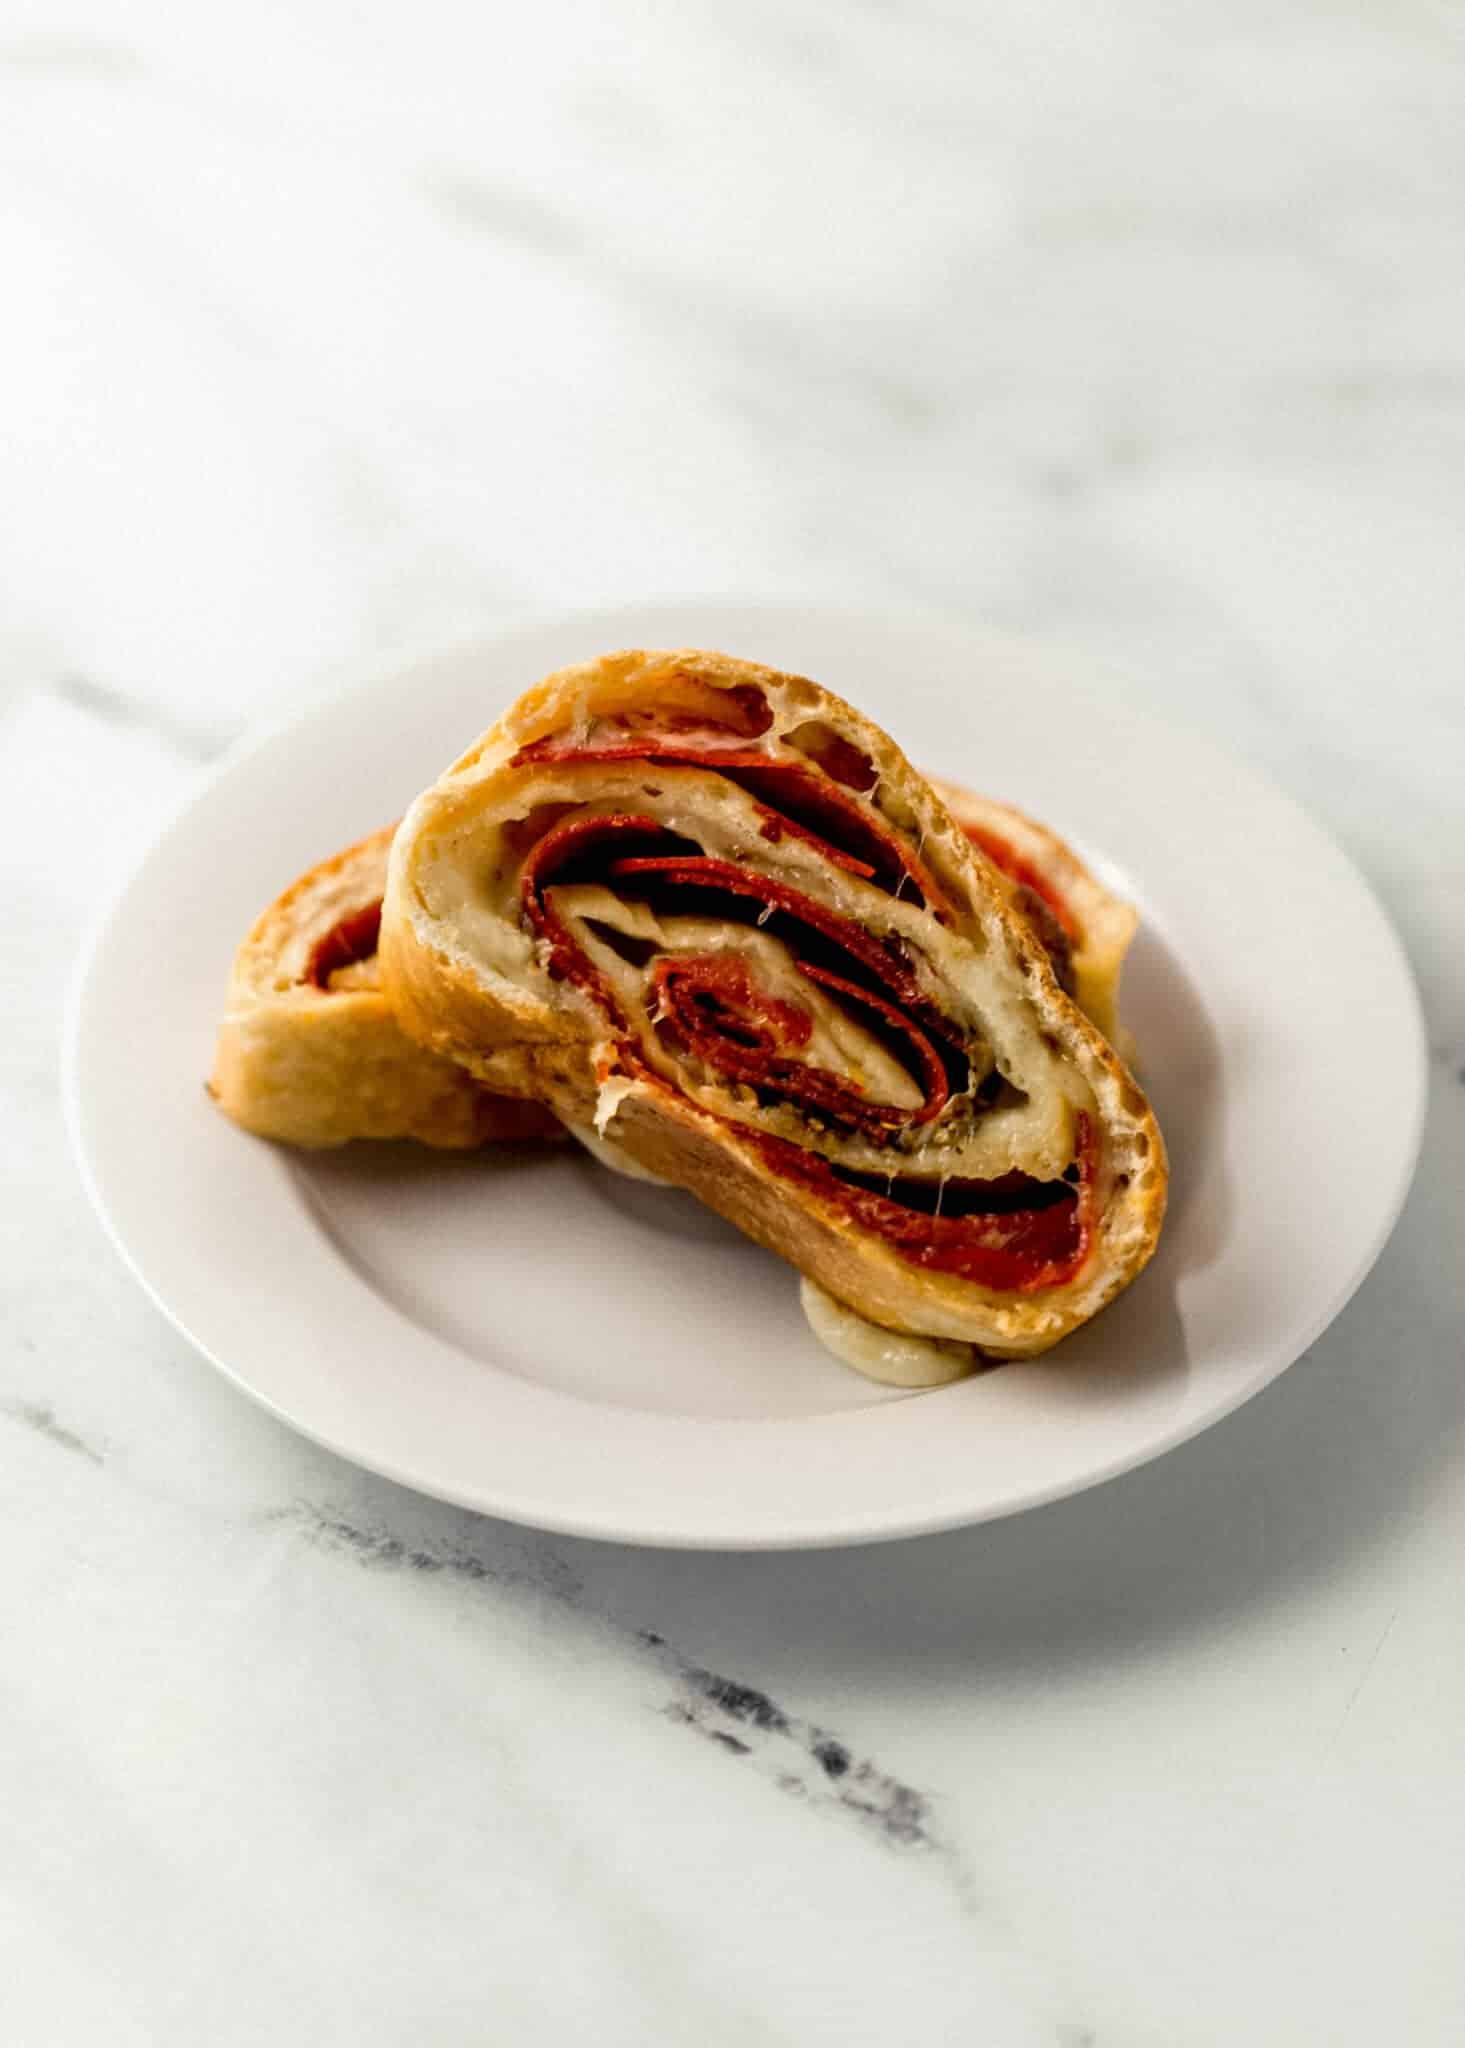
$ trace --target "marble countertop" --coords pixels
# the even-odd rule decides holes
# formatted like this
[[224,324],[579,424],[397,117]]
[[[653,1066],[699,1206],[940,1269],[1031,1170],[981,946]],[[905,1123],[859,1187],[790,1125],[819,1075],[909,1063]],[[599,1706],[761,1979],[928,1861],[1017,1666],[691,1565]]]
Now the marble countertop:
[[[0,2031],[12,2048],[466,2048],[484,2043],[984,2043],[996,2048],[1452,2048],[1465,2037],[1465,1640],[1459,1567],[1465,1535],[1465,832],[1465,36],[1439,5],[902,5],[376,4],[267,0],[247,10],[81,0],[0,13],[0,657],[7,1277],[0,1327]],[[1435,1094],[1417,1189],[1372,1279],[1306,1359],[1238,1416],[1156,1465],[1067,1504],[946,1538],[813,1557],[686,1557],[534,1536],[417,1499],[300,1442],[209,1372],[123,1273],[87,1208],[62,1138],[55,1039],[66,977],[92,903],[208,759],[309,690],[549,607],[705,590],[806,594],[936,609],[1098,652],[1140,703],[1216,736],[1307,802],[1368,872],[1407,937],[1430,1015]]]

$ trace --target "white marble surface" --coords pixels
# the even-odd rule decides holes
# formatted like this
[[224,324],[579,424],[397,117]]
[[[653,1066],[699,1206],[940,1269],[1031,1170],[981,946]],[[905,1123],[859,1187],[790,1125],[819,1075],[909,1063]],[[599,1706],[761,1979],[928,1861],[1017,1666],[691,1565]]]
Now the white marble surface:
[[[1085,8],[1073,0],[653,7],[265,0],[252,6],[0,6],[0,872],[5,890],[6,1277],[0,1371],[0,2033],[9,2048],[521,2043],[970,2043],[1042,2048],[1451,2048],[1465,2037],[1462,1235],[1465,1230],[1465,39],[1458,10],[1417,0]],[[1436,1093],[1420,1180],[1397,1237],[1343,1319],[1272,1391],[1204,1439],[1124,1482],[1011,1523],[873,1552],[718,1560],[544,1540],[418,1500],[307,1447],[232,1393],[164,1326],[119,1267],[88,1212],[61,1139],[55,1043],[64,980],[92,900],[198,770],[244,727],[326,681],[552,605],[701,589],[803,592],[927,606],[1085,645],[1119,664],[1136,699],[1210,731],[1303,797],[1363,863],[1406,933],[1430,1010]]]

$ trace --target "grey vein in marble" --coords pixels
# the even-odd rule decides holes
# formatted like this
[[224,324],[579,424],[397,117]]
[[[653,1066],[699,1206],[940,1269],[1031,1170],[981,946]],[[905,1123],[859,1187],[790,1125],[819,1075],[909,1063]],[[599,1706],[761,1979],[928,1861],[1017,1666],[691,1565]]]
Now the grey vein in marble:
[[423,190],[436,211],[452,225],[519,242],[544,254],[553,251],[580,256],[586,249],[586,236],[566,212],[543,201],[530,191],[449,170],[428,173],[423,180]]
[[629,1630],[604,1614],[583,1607],[581,1584],[557,1552],[531,1538],[529,1569],[487,1560],[465,1542],[410,1542],[386,1525],[368,1525],[303,1500],[286,1509],[266,1511],[263,1522],[294,1527],[313,1545],[353,1561],[365,1569],[455,1580],[463,1584],[526,1588],[587,1615],[629,1646],[650,1655],[673,1677],[675,1693],[662,1712],[730,1755],[753,1760],[766,1782],[810,1805],[853,1820],[889,1848],[933,1852],[946,1861],[963,1905],[970,1903],[973,1887],[953,1848],[936,1825],[931,1797],[854,1751],[846,1741],[818,1723],[792,1713],[760,1687],[708,1669],[684,1656],[655,1630]]
[[50,686],[52,694],[71,707],[112,725],[149,733],[175,751],[201,763],[216,760],[233,742],[238,730],[205,725],[122,690],[73,671],[56,679]]
[[[811,404],[852,406],[862,418],[871,405],[892,426],[913,431],[932,428],[943,410],[916,379],[868,365],[832,346],[817,322],[784,322],[732,297],[715,304],[706,295],[695,301],[673,279],[604,251],[566,211],[449,168],[429,170],[421,177],[421,190],[432,209],[452,226],[521,244],[551,261],[573,265],[576,275],[614,292],[633,312],[698,345],[693,360],[715,348],[742,381],[751,370],[759,390],[745,389],[737,401],[742,418],[786,430],[789,424],[789,382],[799,387],[793,415],[802,419]],[[772,415],[767,417],[767,400],[778,393]]]
[[41,1436],[56,1447],[100,1466],[105,1463],[104,1454],[95,1444],[58,1420],[52,1407],[44,1402],[21,1400],[0,1401],[0,1414]]
[[0,75],[54,80],[66,84],[97,81],[111,83],[133,79],[144,69],[140,56],[131,47],[94,36],[59,31],[21,36],[0,45]]
[[780,1790],[851,1815],[890,1847],[952,1853],[935,1829],[929,1797],[852,1752],[847,1744],[819,1725],[792,1714],[758,1688],[681,1660],[658,1636],[643,1634],[641,1639],[669,1661],[678,1678],[678,1696],[666,1709],[669,1718],[689,1727],[732,1755],[753,1757],[763,1762]]

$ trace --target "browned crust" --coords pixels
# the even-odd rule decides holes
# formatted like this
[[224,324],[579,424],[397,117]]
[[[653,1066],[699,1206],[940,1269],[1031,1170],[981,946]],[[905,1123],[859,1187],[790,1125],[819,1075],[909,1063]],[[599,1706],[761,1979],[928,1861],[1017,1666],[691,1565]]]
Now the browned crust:
[[324,991],[299,978],[313,941],[337,921],[375,901],[382,894],[393,827],[389,826],[309,869],[260,915],[235,957],[208,1090],[221,1111],[255,1134],[313,1150],[357,1140],[411,1138],[434,1147],[453,1148],[560,1134],[558,1124],[540,1104],[496,1095],[457,1063],[426,1051],[403,1033],[378,985]]
[[539,1097],[570,1123],[589,1124],[608,1101],[600,1085],[614,1065],[615,1045],[581,998],[536,976],[534,988],[487,976],[428,912],[413,882],[417,856],[443,817],[461,814],[519,747],[603,704],[653,693],[670,672],[718,690],[752,683],[791,715],[823,718],[872,758],[879,772],[878,794],[885,814],[917,836],[925,857],[959,907],[958,930],[975,942],[1000,948],[1043,1024],[1081,1071],[1094,1093],[1107,1155],[1124,1163],[1128,1184],[1108,1189],[1096,1250],[1074,1284],[1029,1295],[997,1294],[951,1275],[916,1268],[815,1192],[771,1172],[750,1140],[651,1077],[615,1082],[614,1140],[642,1165],[683,1187],[868,1318],[894,1329],[962,1339],[1000,1356],[1041,1353],[1099,1310],[1133,1279],[1152,1255],[1162,1226],[1168,1178],[1163,1140],[1144,1094],[1100,1031],[1059,989],[1045,951],[939,797],[879,728],[813,682],[719,654],[632,650],[553,675],[530,691],[412,808],[399,833],[391,861],[380,956],[385,987],[404,1028],[426,1045],[465,1064],[496,1085]]

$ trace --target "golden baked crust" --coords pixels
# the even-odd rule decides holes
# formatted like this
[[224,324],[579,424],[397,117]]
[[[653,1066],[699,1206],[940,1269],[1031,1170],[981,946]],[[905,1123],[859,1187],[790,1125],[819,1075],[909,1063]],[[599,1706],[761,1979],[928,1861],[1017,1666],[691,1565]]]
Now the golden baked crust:
[[[1041,1353],[1108,1303],[1143,1268],[1159,1236],[1168,1181],[1163,1141],[1141,1089],[1093,1022],[1062,992],[1043,947],[992,867],[935,792],[884,733],[818,684],[715,653],[632,650],[560,672],[529,691],[410,810],[393,845],[381,937],[382,982],[405,1029],[424,1044],[504,1086],[538,1096],[571,1124],[595,1124],[644,1167],[684,1187],[868,1319],[896,1330],[969,1342],[996,1356]],[[826,1190],[776,1167],[767,1141],[793,1129],[783,1106],[751,1103],[666,1065],[644,1030],[631,1059],[626,1035],[520,916],[519,883],[528,849],[571,817],[625,815],[629,805],[675,837],[733,858],[750,875],[781,878],[908,956],[952,1012],[971,1019],[970,1046],[1019,1100],[984,1119],[967,1107],[958,1143],[986,1163],[982,1182],[1013,1170],[1053,1182],[1072,1161],[1075,1130],[1095,1140],[1092,1232],[1078,1269],[1058,1285],[996,1286],[913,1260]],[[858,800],[929,878],[943,915],[852,872],[798,831],[770,835],[756,800],[705,760],[573,759],[574,747],[604,754],[604,736],[626,730],[688,733],[722,722],[745,731],[744,747],[770,763],[863,761],[873,781]],[[940,1135],[878,1160],[945,1186]],[[801,1142],[854,1173],[861,1145],[806,1119]],[[601,928],[600,890],[585,930]],[[750,732],[752,702],[768,722]],[[647,945],[627,926],[624,949]]]
[[1004,868],[1001,858],[995,861],[1015,908],[1022,912],[1032,908],[1031,893],[1021,879],[1025,871],[1047,900],[1060,904],[1067,920],[1068,962],[1073,999],[1112,1043],[1120,1040],[1118,1009],[1121,970],[1139,923],[1135,910],[1103,886],[1072,848],[1053,831],[1016,808],[941,778],[928,779],[955,819],[991,859],[993,841],[1017,857]]
[[263,913],[239,949],[231,973],[226,1012],[219,1031],[209,1091],[224,1114],[256,1134],[312,1149],[337,1146],[355,1138],[411,1138],[436,1147],[463,1148],[493,1141],[558,1134],[558,1125],[538,1104],[494,1094],[456,1063],[426,1051],[401,1032],[381,991],[375,951],[326,973],[324,987],[311,974],[317,950],[329,935],[368,913],[382,899],[393,827],[387,827],[308,871]]

